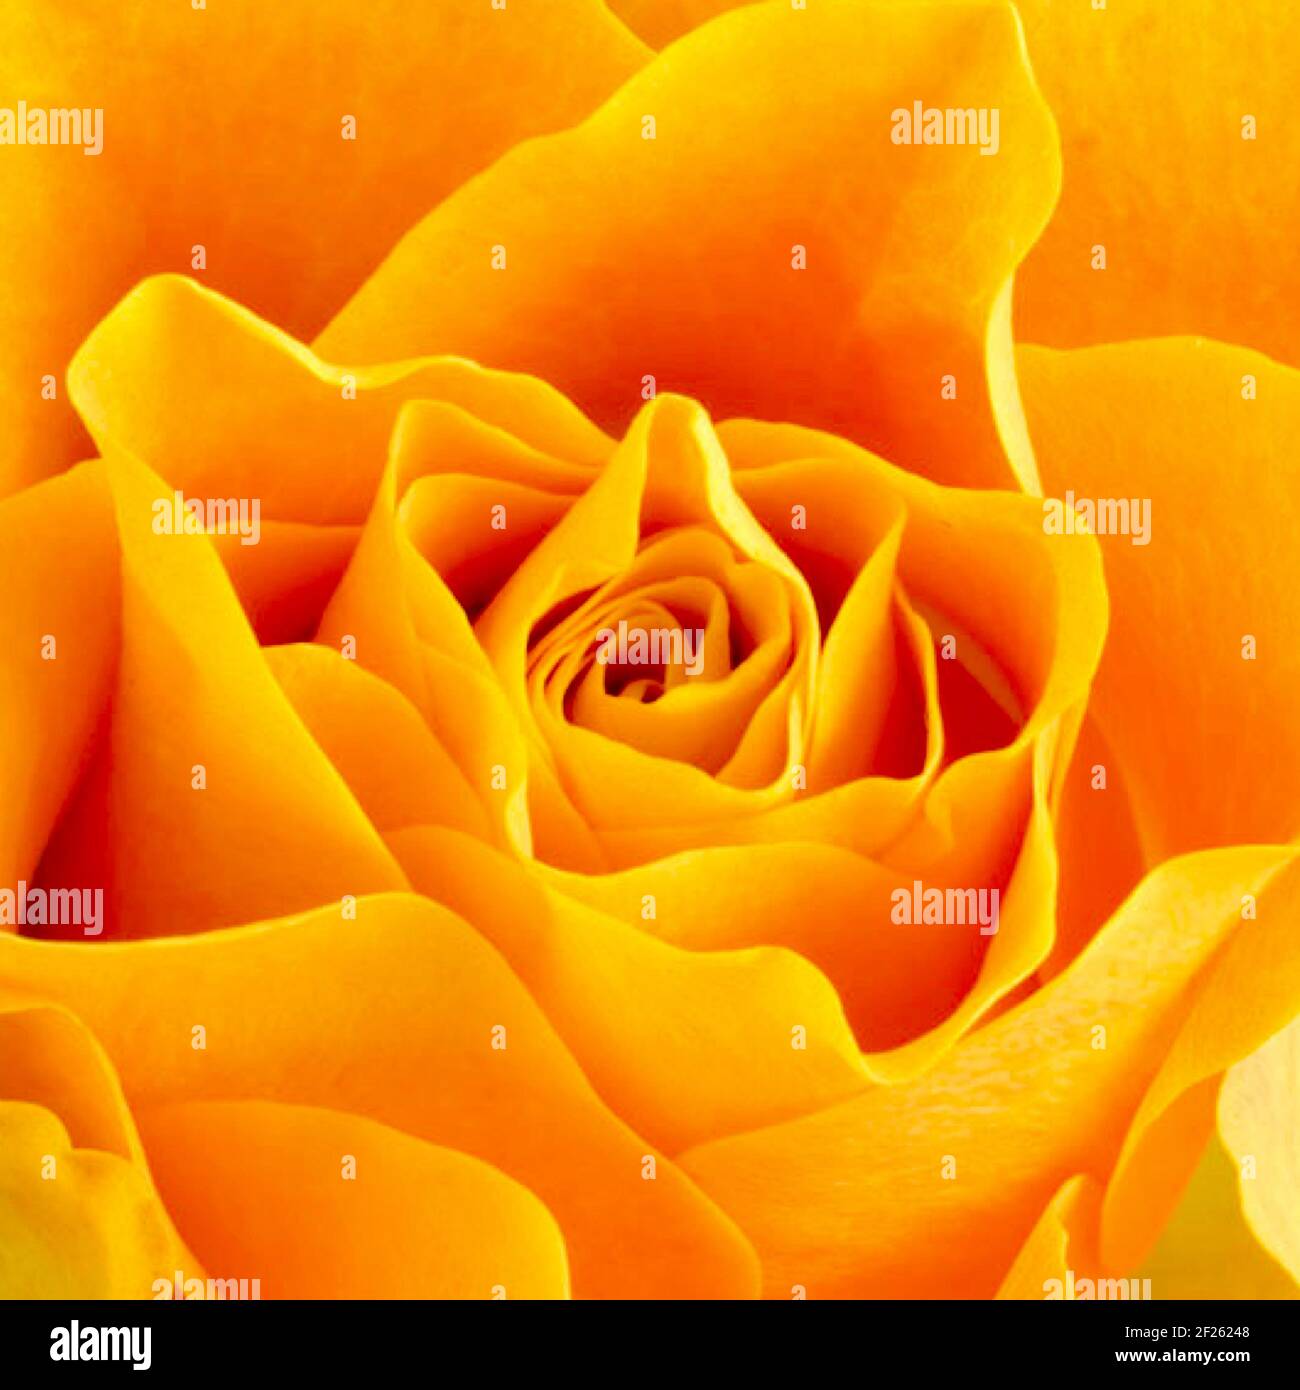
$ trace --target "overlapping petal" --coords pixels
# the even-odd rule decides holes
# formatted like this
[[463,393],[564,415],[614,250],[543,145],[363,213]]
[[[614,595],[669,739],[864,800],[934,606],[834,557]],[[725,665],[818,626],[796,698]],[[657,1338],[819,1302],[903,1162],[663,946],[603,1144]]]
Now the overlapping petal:
[[210,1101],[265,1101],[347,1112],[484,1161],[532,1191],[561,1224],[576,1297],[749,1297],[757,1284],[753,1253],[735,1226],[675,1168],[603,1105],[526,990],[483,938],[451,912],[409,894],[361,898],[351,918],[342,903],[302,917],[180,938],[76,948],[9,936],[0,939],[0,983],[73,1010],[99,1038],[135,1111]]
[[19,0],[0,17],[0,86],[12,106],[102,109],[102,153],[88,158],[76,146],[9,145],[0,164],[0,197],[9,229],[0,248],[0,277],[16,290],[0,302],[0,412],[7,449],[0,461],[0,495],[53,472],[85,452],[83,437],[63,398],[43,399],[42,376],[60,382],[73,348],[126,287],[146,274],[195,268],[202,247],[202,277],[302,336],[316,331],[410,225],[464,181],[523,139],[580,120],[643,63],[648,52],[597,0],[418,6],[387,0],[361,7],[290,0],[270,6],[251,0],[140,6],[125,14],[116,0]]
[[111,1067],[92,1036],[67,1011],[29,1001],[0,989],[0,1266],[0,1298],[148,1298],[156,1278],[168,1277],[180,1264],[201,1272],[178,1235],[149,1175],[134,1123]]
[[817,1109],[865,1089],[868,1078],[835,990],[804,958],[790,950],[699,951],[682,949],[546,887],[522,867],[461,835],[428,827],[404,830],[388,839],[415,887],[446,903],[468,920],[507,958],[610,1107],[669,1154],[703,1141]]
[[[1293,109],[1294,73],[1300,61],[1300,15],[1273,0],[1241,0],[1228,8],[1216,0],[1099,0],[1015,0],[1034,75],[1059,127],[1063,173],[1060,203],[1016,274],[1016,339],[1066,348],[1189,332],[1248,345],[1300,367],[1300,341],[1291,307],[1300,291],[1300,259],[1293,230],[1300,219],[1300,190],[1289,174],[1300,155]],[[657,49],[728,10],[751,6],[757,0],[605,0],[612,13]],[[807,13],[835,3],[867,8],[876,0],[807,0]],[[926,9],[934,0],[891,0],[899,8]],[[805,0],[778,0],[798,13]]]
[[[1292,853],[1278,849],[1216,850],[1170,862],[1146,880],[1090,946],[1052,982],[962,1043],[940,1065],[908,1084],[880,1088],[817,1115],[695,1149],[682,1157],[683,1166],[739,1223],[760,1253],[767,1295],[788,1298],[791,1284],[803,1284],[811,1297],[992,1296],[1060,1186],[1080,1173],[1105,1182],[1172,1041],[1187,1024],[1191,990],[1216,961],[1225,943],[1241,947],[1241,896],[1274,885],[1274,940],[1296,936],[1297,903],[1289,881]],[[1264,977],[1251,975],[1256,991],[1269,989]],[[1158,1193],[1148,1184],[1143,1193],[1150,1204]]]
[[1048,1297],[1067,1298],[1076,1272],[1087,1278],[1095,1278],[1096,1260],[1083,1232],[1095,1229],[1100,1192],[1096,1181],[1084,1174],[1078,1174],[1064,1182],[1050,1201],[1022,1247],[998,1291],[998,1299],[1043,1299]]
[[[855,438],[894,461],[943,480],[1005,485],[1033,477],[1010,359],[1010,276],[1052,209],[1059,171],[1054,124],[1030,76],[1016,11],[1004,4],[918,5],[818,3],[801,12],[778,4],[743,8],[693,32],[638,73],[580,127],[522,145],[440,205],[409,233],[315,343],[324,356],[353,360],[447,352],[544,375],[604,426],[623,429],[651,384],[698,398],[714,416],[753,415],[818,425]],[[919,99],[936,107],[1000,109],[1000,148],[994,159],[970,145],[907,147],[891,142],[891,114]]]
[[[1021,498],[937,489],[829,436],[753,423],[726,423],[716,435],[698,405],[667,395],[647,406],[602,469],[548,455],[444,402],[412,401],[401,412],[388,468],[354,560],[319,633],[323,642],[354,634],[360,660],[403,690],[449,738],[468,781],[482,787],[495,767],[497,800],[510,843],[548,864],[553,887],[660,938],[696,950],[784,944],[808,956],[832,976],[861,1040],[882,1054],[934,1030],[924,1045],[879,1060],[882,1075],[911,1074],[1042,962],[1053,942],[1054,863],[1049,811],[1105,628],[1105,601],[1092,540],[1044,537],[1038,504]],[[651,707],[599,683],[591,653],[597,627],[666,600],[699,612],[705,636],[731,622],[716,680],[674,685]],[[887,919],[894,890],[920,874],[949,883],[982,883],[1008,893],[1000,932],[900,931]],[[874,737],[896,759],[899,710],[918,694],[919,762],[909,778],[872,767]],[[733,785],[727,729],[753,741],[764,786]],[[987,728],[1007,745],[980,748],[981,729],[960,715],[976,694],[1001,713]],[[965,684],[937,680],[934,645],[943,637]],[[950,763],[940,777],[947,715],[955,714]],[[853,670],[857,701],[834,678],[838,664]],[[745,585],[762,579],[761,598],[746,612]],[[753,648],[735,665],[738,624]]]
[[258,498],[264,519],[321,527],[354,526],[364,521],[385,463],[389,440],[400,408],[407,400],[429,398],[455,403],[485,422],[582,464],[601,460],[612,444],[544,381],[485,369],[462,359],[394,361],[384,353],[371,366],[327,363],[289,334],[235,302],[177,274],[146,278],[119,301],[78,349],[68,372],[71,398],[101,452],[111,446],[134,455],[187,495]]
[[[1299,872],[1292,863],[1261,891],[1245,886],[1238,904],[1236,928],[1198,990],[1138,1110],[1104,1201],[1101,1254],[1112,1264],[1140,1259],[1174,1205],[1180,1181],[1189,1177],[1213,1127],[1220,1074],[1249,1058],[1300,1015],[1300,953],[1295,926]],[[1291,1201],[1288,1177],[1274,1166],[1257,1189],[1267,1207]]]
[[45,886],[104,890],[102,932],[116,938],[192,932],[305,908],[345,895],[405,887],[405,879],[344,783],[304,729],[271,673],[206,536],[157,532],[154,505],[171,494],[161,480],[129,454],[113,454],[105,461],[116,510],[122,569],[122,637],[109,713],[91,765],[43,856],[38,879]]

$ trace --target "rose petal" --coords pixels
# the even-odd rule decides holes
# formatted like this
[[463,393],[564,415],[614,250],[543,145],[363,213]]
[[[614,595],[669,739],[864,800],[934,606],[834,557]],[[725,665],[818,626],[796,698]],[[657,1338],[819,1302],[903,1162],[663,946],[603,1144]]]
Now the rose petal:
[[33,876],[46,841],[85,764],[88,746],[109,700],[119,628],[119,583],[111,496],[100,464],[83,464],[62,477],[0,502],[0,719],[0,781],[10,793],[0,798],[0,884],[14,885]]
[[[936,1068],[906,1085],[879,1088],[814,1116],[696,1148],[681,1157],[683,1166],[738,1222],[760,1253],[767,1295],[787,1298],[791,1283],[804,1284],[812,1297],[991,1296],[1060,1184],[1080,1172],[1104,1180],[1119,1153],[1127,1125],[1186,1013],[1198,976],[1239,921],[1240,894],[1267,880],[1292,858],[1285,850],[1237,849],[1209,852],[1172,862],[1151,875],[1088,948],[1053,982],[961,1044]],[[1278,930],[1296,931],[1295,911],[1280,894]],[[948,1158],[957,1165],[950,1181],[942,1175]]]
[[425,899],[395,893],[357,901],[354,921],[338,907],[240,929],[81,949],[9,936],[0,937],[0,981],[74,1010],[100,1038],[135,1109],[212,1100],[268,1100],[349,1112],[483,1160],[530,1189],[554,1214],[565,1236],[576,1297],[750,1297],[758,1284],[754,1255],[733,1224],[665,1159],[605,1108],[528,993],[492,948],[459,918]]
[[[1189,332],[1248,344],[1294,365],[1300,365],[1300,332],[1292,306],[1300,295],[1300,262],[1294,230],[1300,219],[1300,184],[1285,173],[1300,163],[1300,135],[1294,117],[1294,77],[1300,53],[1300,11],[1272,0],[1241,0],[1228,7],[1215,0],[1115,0],[1106,9],[1041,0],[1019,0],[1033,69],[1060,127],[1065,175],[1059,207],[1016,277],[1017,338],[1061,347]],[[1096,246],[1105,246],[1105,270],[1092,268]],[[1256,121],[1255,139],[1243,139],[1244,117]]]
[[1050,960],[1043,965],[1043,974],[1050,979],[1088,943],[1144,874],[1144,859],[1120,762],[1115,758],[1090,713],[1084,716],[1079,739],[1061,786],[1055,833],[1059,862],[1059,896],[1056,939]]
[[797,953],[769,948],[741,951],[687,951],[582,905],[560,894],[487,847],[446,831],[418,827],[391,836],[388,841],[415,885],[463,915],[505,955],[611,1108],[669,1154],[713,1137],[749,1129],[832,1103],[864,1088],[868,1080],[835,990]]
[[[17,289],[0,303],[0,416],[7,445],[0,495],[55,470],[84,449],[74,420],[62,402],[41,399],[41,375],[60,377],[77,341],[126,285],[151,272],[191,268],[196,244],[206,247],[204,277],[298,334],[312,334],[408,226],[473,174],[528,136],[565,127],[586,114],[643,63],[647,51],[595,0],[552,0],[495,11],[487,4],[412,7],[400,0],[323,8],[313,0],[222,0],[196,12],[189,4],[151,6],[127,18],[112,0],[17,0],[0,16],[0,90],[35,106],[102,108],[102,153],[89,159],[77,148],[9,147],[0,163],[0,206],[7,208],[9,233],[0,249],[0,279]],[[356,117],[356,139],[341,138],[347,115]]]
[[[1148,1251],[1212,1130],[1220,1073],[1246,1058],[1300,1014],[1300,955],[1294,917],[1300,871],[1291,866],[1260,890],[1244,885],[1235,912],[1235,930],[1199,991],[1160,1070],[1145,1095],[1108,1188],[1103,1213],[1102,1255],[1111,1263],[1134,1263]],[[1275,1193],[1275,1175],[1268,1176],[1267,1187]]]
[[52,886],[104,888],[104,933],[119,938],[201,930],[310,906],[351,894],[406,886],[404,878],[344,783],[306,731],[271,675],[206,536],[153,533],[153,504],[171,493],[155,474],[125,454],[106,459],[122,547],[122,643],[110,723],[93,768],[42,861],[41,881]]
[[540,857],[599,868],[600,859],[581,861],[582,844],[566,835],[567,816],[556,824],[548,815],[548,805],[566,799],[599,838],[604,855],[619,853],[619,834],[656,825],[709,824],[791,799],[791,781],[782,776],[759,788],[730,786],[694,765],[657,757],[562,721],[540,717],[526,678],[534,628],[557,606],[628,574],[646,534],[691,523],[706,525],[725,539],[743,560],[756,562],[784,580],[791,594],[791,660],[763,706],[767,749],[774,744],[783,767],[800,760],[803,718],[816,676],[816,612],[802,577],[745,508],[731,486],[726,458],[704,412],[696,403],[666,395],[646,407],[599,476],[522,563],[475,624],[475,635],[496,671],[521,727],[532,731],[534,753],[529,766],[530,783],[545,800],[532,800],[534,833]]
[[610,10],[649,45],[659,48],[722,13],[753,0],[604,0]]
[[[892,1083],[922,1072],[986,1011],[1034,972],[1050,948],[1053,933],[1055,864],[1045,790],[1046,755],[1039,754],[1027,829],[1012,838],[1013,867],[973,859],[949,870],[939,858],[926,871],[880,862],[835,846],[775,840],[754,845],[698,848],[617,872],[589,876],[544,866],[541,871],[559,891],[664,940],[696,951],[781,946],[803,954],[834,982],[866,1058],[869,1075]],[[894,919],[895,892],[911,893],[919,872],[927,886],[991,882],[1001,892],[996,933],[984,934],[978,923],[900,926]],[[986,780],[984,793],[968,792],[962,802],[1020,826],[1007,807],[1005,791]],[[646,920],[646,899],[654,901],[653,919]]]
[[1153,1296],[1164,1299],[1297,1299],[1300,1288],[1262,1248],[1243,1217],[1237,1173],[1217,1135],[1211,1137],[1203,1156],[1174,1213],[1138,1274],[1151,1280]]
[[[412,543],[398,517],[399,470],[392,460],[382,477],[370,515],[348,569],[322,620],[317,640],[341,650],[344,642],[354,647],[357,661],[409,699],[459,769],[467,785],[484,796],[494,837],[528,854],[532,844],[528,812],[527,750],[513,712],[460,604]],[[399,450],[403,429],[399,422],[394,447]],[[570,828],[585,832],[574,817]]]
[[1240,1175],[1241,1202],[1247,1221],[1261,1243],[1300,1283],[1300,1215],[1295,1198],[1300,1189],[1300,1016],[1259,1049],[1227,1071],[1219,1099],[1220,1129],[1227,1147],[1240,1166],[1246,1156],[1254,1160],[1250,1176]]
[[416,1139],[359,1116],[303,1106],[244,1101],[179,1104],[145,1111],[140,1120],[155,1177],[170,1212],[212,1278],[258,1278],[261,1298],[557,1299],[569,1296],[564,1240],[554,1218],[531,1192],[481,1160]]
[[[1249,344],[1293,365],[1300,365],[1300,338],[1290,306],[1300,292],[1300,261],[1291,232],[1300,217],[1300,192],[1284,172],[1300,159],[1293,115],[1293,74],[1300,47],[1300,15],[1272,0],[1243,0],[1227,9],[1216,0],[1186,0],[1173,10],[1162,0],[1119,0],[1108,7],[1054,0],[1017,0],[1033,72],[1059,125],[1064,178],[1059,205],[1015,277],[1017,339],[1063,347],[1167,334],[1196,333]],[[755,0],[605,0],[612,11],[654,48],[660,47],[724,12]],[[928,9],[929,0],[893,0],[897,5]],[[1097,247],[1105,247],[1105,270],[1093,266]]]
[[198,1270],[171,1223],[145,1168],[141,1146],[111,1067],[90,1033],[64,1010],[18,1001],[0,990],[0,1298],[148,1298],[153,1280],[184,1262]]
[[[1095,1278],[1096,1256],[1087,1248],[1085,1231],[1095,1230],[1100,1194],[1099,1186],[1087,1175],[1079,1174],[1063,1183],[1051,1200],[1022,1248],[998,1291],[997,1299],[1043,1299],[1050,1296],[1067,1297],[1066,1286],[1071,1274]],[[1060,1287],[1053,1290],[1051,1280],[1060,1280]]]
[[[1189,339],[1115,345],[1068,353],[1025,347],[1018,355],[1026,407],[1047,497],[1149,501],[1149,544],[1134,544],[1134,533],[1101,536],[1113,620],[1089,707],[1126,787],[1147,863],[1210,845],[1289,840],[1300,825],[1293,789],[1300,780],[1300,723],[1293,717],[1300,678],[1300,568],[1292,535],[1296,519],[1295,440],[1300,436],[1300,374],[1243,349]],[[1256,380],[1258,399],[1242,399],[1245,376]],[[1242,659],[1247,635],[1257,643],[1255,659]]]
[[[1016,707],[1020,722],[1036,728],[1081,696],[1095,669],[1105,632],[1107,602],[1097,549],[1091,538],[1045,535],[1041,503],[1018,496],[937,486],[824,431],[727,420],[716,431],[732,467],[732,482],[739,496],[784,548],[796,541],[801,558],[809,551],[861,566],[868,558],[862,547],[863,526],[851,513],[871,492],[900,501],[906,514],[897,572],[910,600],[930,614],[936,638],[953,631],[961,661],[976,660],[968,645],[989,657],[999,683],[1010,688],[999,697]],[[791,507],[805,507],[807,528],[797,535],[790,528]]]
[[[477,616],[523,560],[595,478],[595,467],[615,446],[591,427],[574,458],[559,458],[448,401],[423,400],[410,402],[401,412],[392,443],[395,494],[399,499],[402,529],[471,616]],[[547,447],[563,449],[571,442],[562,430],[553,430]]]
[[397,362],[384,355],[377,366],[334,366],[238,304],[177,275],[148,278],[125,296],[85,339],[69,368],[69,393],[102,453],[113,447],[131,453],[189,496],[258,498],[264,519],[323,525],[359,524],[364,521],[385,463],[394,425],[404,401],[426,397],[452,401],[521,438],[581,462],[601,460],[612,444],[549,386],[529,378],[488,371],[458,359]]
[[320,748],[349,786],[374,828],[384,835],[410,825],[448,825],[488,839],[492,829],[481,800],[406,698],[361,666],[320,645],[300,644],[266,650],[268,667]]
[[808,789],[816,793],[838,782],[869,774],[874,767],[881,737],[899,681],[897,652],[896,565],[904,524],[904,507],[896,501],[896,519],[886,536],[859,570],[823,642],[819,690],[808,757]]
[[56,1114],[70,1141],[79,1148],[103,1150],[136,1163],[142,1159],[142,1150],[112,1066],[94,1038],[75,1017],[63,1009],[30,1000],[0,988],[0,1101],[36,1104]]
[[[1002,485],[1034,475],[1015,398],[1010,355],[1010,275],[1050,213],[1060,175],[1054,128],[1026,65],[1018,18],[1009,5],[975,3],[958,6],[757,6],[739,10],[689,35],[642,70],[581,127],[520,146],[441,205],[411,232],[317,341],[325,355],[361,358],[448,351],[545,375],[600,423],[622,430],[641,403],[645,377],[700,400],[714,416],[753,415],[817,424],[861,440],[892,460],[941,478]],[[1000,148],[996,159],[959,146],[902,147],[891,142],[891,113],[921,97],[932,106],[1000,110]],[[955,399],[940,396],[946,373],[957,379]],[[506,269],[493,268],[492,247],[505,247]],[[655,118],[655,139],[642,139],[645,117]],[[807,269],[793,269],[798,247],[806,247]]]

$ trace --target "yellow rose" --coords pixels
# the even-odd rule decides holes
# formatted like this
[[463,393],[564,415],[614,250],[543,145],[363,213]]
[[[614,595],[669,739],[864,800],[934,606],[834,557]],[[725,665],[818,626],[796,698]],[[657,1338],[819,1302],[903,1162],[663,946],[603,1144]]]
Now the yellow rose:
[[50,1297],[1058,1297],[1148,1279],[1156,1296],[1296,1296],[1300,976],[1295,854],[1300,609],[1287,521],[1300,413],[1294,326],[1280,306],[1296,281],[1284,81],[1300,27],[1261,2],[1173,21],[1151,0],[1114,12],[995,0],[574,0],[266,7],[226,2],[189,11],[14,5],[0,21],[0,187],[5,205],[0,556],[6,806],[0,836],[0,1295]]

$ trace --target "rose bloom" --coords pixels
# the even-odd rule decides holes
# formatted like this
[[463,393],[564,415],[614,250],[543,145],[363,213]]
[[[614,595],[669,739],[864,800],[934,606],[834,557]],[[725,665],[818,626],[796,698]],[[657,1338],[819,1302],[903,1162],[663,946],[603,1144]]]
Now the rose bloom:
[[1300,567],[1294,542],[1300,364],[1300,130],[1292,116],[1300,11],[1263,0],[1051,4],[1050,0],[505,0],[157,4],[15,0],[0,15],[3,102],[102,112],[102,149],[1,143],[0,632],[0,1294],[164,1298],[252,1285],[268,1297],[1067,1298],[1136,1278],[1157,1296],[1294,1297],[1300,1272],[1300,913],[1293,841],[1300,815]]

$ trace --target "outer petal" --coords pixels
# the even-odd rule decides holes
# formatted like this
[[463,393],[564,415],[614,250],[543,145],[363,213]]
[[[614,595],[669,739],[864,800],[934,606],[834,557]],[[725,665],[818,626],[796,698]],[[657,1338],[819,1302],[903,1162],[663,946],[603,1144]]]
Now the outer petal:
[[[1300,296],[1300,255],[1294,230],[1300,222],[1300,186],[1290,174],[1300,160],[1300,136],[1294,118],[1295,74],[1300,63],[1300,12],[1277,0],[1178,0],[1112,0],[1103,9],[1082,0],[1017,0],[1033,70],[1060,128],[1064,176],[1059,206],[1015,278],[1017,339],[1067,346],[1177,333],[1194,333],[1247,343],[1293,365],[1300,365],[1300,333],[1292,307]],[[659,48],[719,14],[755,0],[605,0],[611,10],[648,43]],[[1105,270],[1093,268],[1097,247],[1105,247]],[[892,0],[902,7],[924,6],[929,0]],[[828,0],[808,0],[810,12]]]
[[73,1009],[99,1036],[135,1110],[200,1101],[265,1100],[350,1112],[483,1160],[531,1190],[553,1213],[564,1231],[577,1297],[750,1297],[758,1280],[753,1253],[727,1216],[602,1104],[525,989],[491,947],[458,917],[424,899],[398,894],[359,899],[354,921],[332,907],[303,917],[193,936],[83,948],[0,936],[0,981]]
[[1023,393],[1047,497],[1125,498],[1149,505],[1149,545],[1132,535],[1101,536],[1113,618],[1089,708],[1131,802],[1137,834],[1149,865],[1180,852],[1212,845],[1289,840],[1300,826],[1295,788],[1300,782],[1300,552],[1292,541],[1300,516],[1300,481],[1295,442],[1300,436],[1300,374],[1243,349],[1188,339],[1114,345],[1070,353],[1023,347],[1018,354]]
[[[522,145],[439,207],[408,236],[317,342],[322,353],[362,358],[443,351],[544,374],[603,425],[624,426],[641,403],[645,377],[702,401],[714,416],[756,415],[818,425],[857,438],[891,460],[944,479],[999,484],[1034,476],[1011,379],[1009,278],[1050,212],[1059,173],[1053,124],[1028,71],[1016,12],[1005,4],[883,5],[749,6],[692,33],[652,63],[576,130]],[[923,93],[929,105],[1000,109],[1000,153],[985,159],[974,146],[903,146],[891,142],[892,114]],[[957,378],[957,398],[941,397],[945,373]],[[497,246],[505,248],[507,269],[492,267]],[[801,246],[808,268],[793,268]]]
[[[0,278],[11,290],[0,304],[0,429],[7,447],[0,461],[0,494],[59,468],[82,450],[75,422],[62,402],[41,399],[41,376],[61,376],[74,345],[121,292],[146,273],[191,269],[196,245],[206,248],[205,278],[302,336],[314,332],[407,227],[470,176],[528,135],[561,128],[584,116],[642,63],[646,50],[594,0],[548,0],[495,10],[486,3],[417,5],[391,0],[359,6],[303,0],[220,0],[199,11],[181,3],[137,6],[127,16],[116,0],[13,0],[0,14],[0,91],[31,106],[102,108],[103,153],[87,159],[78,148],[6,147],[0,165],[0,205],[7,209]],[[344,139],[342,120],[356,117],[356,139]]]
[[[1063,346],[1190,332],[1249,344],[1293,365],[1300,365],[1300,326],[1293,308],[1300,296],[1300,183],[1292,173],[1300,162],[1300,128],[1295,119],[1295,75],[1300,66],[1300,10],[1275,0],[1178,0],[1114,0],[1102,11],[1084,3],[1019,0],[1034,70],[1060,126],[1065,175],[1060,206],[1016,278],[1017,338]],[[1105,270],[1092,268],[1096,246],[1105,246]],[[1254,139],[1242,138],[1247,116],[1255,122]]]
[[1243,1217],[1238,1172],[1218,1137],[1213,1135],[1176,1209],[1138,1274],[1150,1279],[1153,1299],[1300,1299],[1300,1287],[1262,1247]]
[[564,1241],[553,1217],[531,1192],[483,1161],[418,1140],[370,1120],[329,1110],[253,1101],[185,1103],[144,1112],[140,1119],[153,1170],[169,1209],[212,1278],[259,1278],[262,1298],[421,1298],[425,1299],[564,1298],[569,1294]]
[[[1102,1255],[1111,1264],[1133,1264],[1147,1252],[1212,1130],[1220,1073],[1246,1058],[1300,1014],[1300,942],[1295,925],[1300,896],[1300,870],[1295,859],[1261,890],[1245,888],[1237,906],[1235,929],[1199,989],[1161,1067],[1144,1096],[1107,1191],[1103,1212]],[[1260,1191],[1269,1191],[1268,1206],[1291,1196],[1274,1170]]]
[[1300,1016],[1260,1048],[1228,1071],[1219,1099],[1219,1123],[1226,1145],[1238,1163],[1241,1201],[1247,1221],[1262,1245],[1274,1255],[1296,1281],[1300,1284]]
[[122,546],[123,638],[110,719],[93,766],[41,861],[41,878],[48,887],[103,887],[105,920],[100,924],[109,938],[202,930],[311,906],[346,895],[406,886],[404,877],[337,773],[303,728],[269,671],[205,536],[154,534],[154,502],[171,494],[159,478],[126,454],[108,460]]
[[[996,1291],[1048,1202],[1066,1180],[1081,1172],[1103,1180],[1111,1170],[1138,1102],[1188,1011],[1189,989],[1238,922],[1240,893],[1267,881],[1290,859],[1287,850],[1214,851],[1172,862],[1153,874],[1070,968],[1023,1003],[965,1041],[941,1065],[909,1084],[882,1088],[808,1118],[691,1150],[682,1165],[740,1224],[760,1251],[767,1294],[785,1298],[792,1283],[805,1285],[810,1296],[988,1296]],[[1279,891],[1277,928],[1295,935],[1300,904]]]
[[0,996],[0,1298],[146,1298],[155,1279],[184,1263],[197,1272],[153,1187],[136,1133],[111,1067],[92,1036],[68,1012]]

